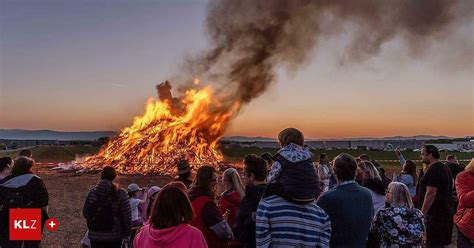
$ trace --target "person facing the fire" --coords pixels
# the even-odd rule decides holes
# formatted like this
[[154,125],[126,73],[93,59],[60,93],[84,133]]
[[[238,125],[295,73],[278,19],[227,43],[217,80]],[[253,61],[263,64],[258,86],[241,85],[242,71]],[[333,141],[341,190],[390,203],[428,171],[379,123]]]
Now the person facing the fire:
[[188,161],[184,159],[182,159],[177,161],[178,177],[173,181],[178,181],[183,183],[188,189],[191,187],[192,181],[190,180],[191,174],[191,167]]
[[[135,183],[131,183],[133,184],[128,185],[127,189],[131,211],[132,221],[132,227],[138,227],[143,225],[143,221],[140,217],[139,210],[139,206],[145,204],[147,197],[147,188],[141,188]],[[143,194],[139,193],[143,192]]]
[[190,224],[200,230],[203,234],[209,247],[216,248],[227,247],[227,242],[233,238],[232,230],[221,214],[215,202],[215,193],[214,193],[217,183],[217,176],[213,167],[209,166],[201,166],[198,170],[192,186],[189,192],[189,195],[195,215]]
[[13,159],[10,157],[1,157],[0,160],[0,181],[11,174],[11,170],[13,165]]
[[[187,223],[193,219],[194,215],[192,206],[188,197],[182,188],[186,188],[181,182],[173,182],[166,185],[157,195],[156,201],[152,208],[151,215],[148,223],[139,231],[134,240],[134,247],[139,248],[172,248],[176,247],[185,248],[206,248],[208,247],[201,231]],[[181,188],[178,184],[182,184]]]
[[101,179],[95,187],[88,192],[83,209],[83,214],[86,220],[89,231],[88,236],[91,242],[91,248],[101,247],[120,248],[124,239],[127,243],[131,234],[132,220],[131,211],[127,192],[123,189],[119,188],[118,184],[114,182],[117,174],[114,168],[110,166],[105,166],[101,173]]
[[32,248],[41,246],[41,240],[9,240],[9,230],[8,226],[10,209],[17,208],[41,208],[41,229],[43,232],[46,221],[49,217],[47,212],[49,203],[49,196],[48,191],[43,181],[40,177],[33,173],[32,169],[35,165],[35,161],[31,157],[21,156],[16,159],[11,170],[11,174],[0,180],[0,247],[16,248],[17,247],[25,247]]

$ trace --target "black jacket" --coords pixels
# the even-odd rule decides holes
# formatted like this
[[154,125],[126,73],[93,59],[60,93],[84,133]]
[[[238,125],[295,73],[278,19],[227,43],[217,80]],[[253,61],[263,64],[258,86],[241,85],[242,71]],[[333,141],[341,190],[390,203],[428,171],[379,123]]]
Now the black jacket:
[[[48,192],[46,187],[41,178],[37,176],[34,176],[25,186],[21,187],[20,188],[21,191],[26,198],[32,202],[31,208],[40,208],[48,206],[49,198]],[[10,175],[1,180],[0,183],[1,184],[15,177],[21,175]]]
[[253,186],[246,186],[245,195],[241,201],[239,206],[239,210],[237,216],[236,221],[233,227],[233,231],[235,240],[242,244],[242,247],[256,247],[256,239],[255,235],[256,231],[255,215],[259,202],[263,195],[265,190],[266,184],[261,184]]
[[[42,220],[42,232],[45,222],[49,218],[47,213],[45,209],[49,203],[49,195],[46,186],[43,182],[41,178],[35,175],[29,180],[27,184],[18,188],[26,199],[31,202],[30,208],[41,208]],[[22,175],[11,175],[4,178],[0,181],[0,185],[14,178]],[[30,172],[26,174],[31,174]]]
[[106,197],[111,194],[114,194],[111,211],[113,211],[114,219],[113,229],[109,232],[89,231],[89,238],[93,241],[119,241],[131,234],[131,211],[128,196],[124,189],[119,189],[113,192],[112,182],[108,180],[101,180],[88,194],[85,201],[83,209],[83,214],[86,219],[89,217],[87,211],[98,198]]
[[387,188],[384,183],[380,180],[376,179],[368,179],[361,185],[371,190],[379,195],[385,195],[385,192]]

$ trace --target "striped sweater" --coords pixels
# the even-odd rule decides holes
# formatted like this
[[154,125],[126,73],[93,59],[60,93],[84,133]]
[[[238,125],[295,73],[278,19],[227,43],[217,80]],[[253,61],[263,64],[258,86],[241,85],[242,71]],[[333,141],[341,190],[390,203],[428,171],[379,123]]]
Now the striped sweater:
[[318,206],[314,202],[305,205],[301,205],[289,202],[278,196],[271,196],[261,200],[257,208],[256,225],[256,239],[257,247],[329,247],[331,228],[331,224],[329,216]]
[[[90,240],[95,241],[104,242],[113,241],[117,241],[121,240],[126,237],[130,236],[131,232],[131,211],[128,196],[124,189],[119,189],[116,193],[116,199],[112,203],[112,210],[114,217],[114,222],[112,230],[108,232],[89,231],[89,236]],[[112,182],[108,180],[101,180],[88,194],[85,201],[83,209],[83,214],[86,219],[88,218],[87,209],[91,207],[91,204],[99,198],[112,194]]]

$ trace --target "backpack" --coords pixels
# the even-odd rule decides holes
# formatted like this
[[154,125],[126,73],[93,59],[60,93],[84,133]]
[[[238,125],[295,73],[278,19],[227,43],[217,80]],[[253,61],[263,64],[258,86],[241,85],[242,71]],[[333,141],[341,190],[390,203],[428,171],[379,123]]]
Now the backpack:
[[282,168],[279,176],[278,183],[272,183],[268,184],[264,194],[264,198],[271,195],[277,195],[282,197],[288,201],[298,204],[305,204],[310,203],[316,200],[320,193],[320,188],[319,177],[314,167],[311,159],[294,163],[289,161],[279,154],[274,156],[274,160],[279,162]]
[[25,196],[21,187],[25,186],[35,175],[33,174],[26,174],[20,176],[14,177],[0,185],[0,230],[3,235],[8,235],[9,225],[9,215],[10,209],[19,208],[28,208],[34,203]]
[[98,196],[97,200],[93,202],[88,204],[86,208],[87,218],[86,217],[87,226],[90,231],[105,232],[112,230],[115,222],[113,213],[112,209],[113,205],[113,200],[111,195],[109,196]]

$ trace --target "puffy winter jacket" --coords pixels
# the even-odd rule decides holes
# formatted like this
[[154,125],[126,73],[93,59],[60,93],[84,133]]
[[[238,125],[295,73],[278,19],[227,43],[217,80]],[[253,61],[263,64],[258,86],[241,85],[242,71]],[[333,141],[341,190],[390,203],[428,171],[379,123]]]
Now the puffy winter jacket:
[[470,240],[474,240],[474,171],[465,171],[458,174],[455,184],[458,197],[458,208],[456,213],[454,217],[454,221],[456,225],[466,237],[468,237]]
[[107,232],[89,231],[89,238],[93,241],[116,241],[120,240],[131,235],[131,211],[127,193],[122,188],[114,192],[113,193],[112,182],[108,180],[101,180],[88,194],[85,201],[83,209],[83,214],[86,219],[88,218],[88,210],[95,201],[100,198],[105,197],[111,194],[115,194],[113,198],[111,211],[113,211],[114,221],[113,227],[111,231]]
[[268,184],[264,197],[272,195],[278,195],[290,201],[297,203],[308,203],[317,199],[320,193],[319,177],[311,161],[313,156],[309,149],[292,143],[291,143],[278,151],[278,154],[273,157],[275,161],[267,178]]

